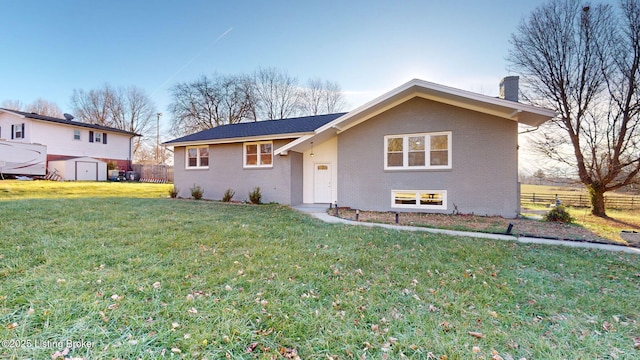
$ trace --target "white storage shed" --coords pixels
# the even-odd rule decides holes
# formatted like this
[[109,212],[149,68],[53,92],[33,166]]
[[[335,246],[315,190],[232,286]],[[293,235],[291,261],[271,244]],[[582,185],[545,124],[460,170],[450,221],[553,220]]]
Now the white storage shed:
[[50,172],[55,172],[67,181],[107,181],[107,163],[98,159],[87,157],[79,157],[62,160],[48,161],[48,168]]

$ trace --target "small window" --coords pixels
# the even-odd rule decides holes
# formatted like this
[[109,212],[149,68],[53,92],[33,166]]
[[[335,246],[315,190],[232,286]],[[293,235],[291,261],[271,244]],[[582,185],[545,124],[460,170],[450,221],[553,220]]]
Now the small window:
[[385,157],[384,170],[430,169],[451,169],[451,132],[442,132],[440,133],[408,134],[406,135],[393,135],[385,136]]
[[12,125],[12,139],[21,139],[25,138],[25,133],[24,135],[25,129],[25,124],[23,123],[21,124],[16,124]]
[[248,143],[244,144],[244,162],[243,166],[246,168],[261,167],[273,167],[273,147],[272,142],[259,142],[257,143]]
[[186,156],[187,156],[186,168],[201,168],[206,169],[209,165],[209,146],[200,146],[198,147],[187,147],[187,152]]
[[444,190],[393,190],[391,193],[391,206],[395,208],[407,208],[430,209],[436,209],[447,210],[447,205],[446,200],[447,196],[447,192]]
[[95,132],[94,135],[94,142],[97,143],[102,143],[102,133]]
[[74,129],[73,132],[73,139],[76,140],[81,140],[81,134],[80,130],[76,129]]

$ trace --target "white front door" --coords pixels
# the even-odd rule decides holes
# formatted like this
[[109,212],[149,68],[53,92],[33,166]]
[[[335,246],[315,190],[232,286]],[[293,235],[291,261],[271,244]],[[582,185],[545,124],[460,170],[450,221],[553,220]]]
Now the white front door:
[[90,162],[76,161],[76,181],[98,181],[97,171],[98,173],[98,162]]
[[314,203],[331,203],[331,195],[332,191],[331,182],[332,175],[331,174],[331,163],[315,163],[314,166]]

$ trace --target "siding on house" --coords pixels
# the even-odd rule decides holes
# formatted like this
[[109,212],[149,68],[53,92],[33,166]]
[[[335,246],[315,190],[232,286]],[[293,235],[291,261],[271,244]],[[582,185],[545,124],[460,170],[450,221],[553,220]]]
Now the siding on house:
[[[116,129],[98,126],[33,114],[8,110],[0,110],[0,138],[11,138],[11,126],[23,125],[24,129],[23,138],[11,140],[18,142],[42,144],[47,146],[47,161],[64,160],[77,157],[90,157],[102,160],[106,162],[116,162],[121,169],[129,169],[132,161],[132,139],[136,134]],[[100,134],[100,142],[90,142],[90,133]],[[75,132],[79,133],[80,139],[74,139]]]
[[[473,213],[483,215],[497,215],[513,218],[519,213],[517,143],[517,122],[420,98],[413,98],[338,135],[338,204],[364,210],[389,211],[416,211],[444,213]],[[452,138],[452,168],[443,170],[384,170],[384,135],[438,132],[450,130]],[[447,206],[445,210],[399,209],[391,207],[391,190],[447,190]]]
[[[248,193],[258,186],[261,190],[263,203],[274,202],[285,204],[300,204],[302,200],[302,154],[292,151],[285,156],[273,155],[273,167],[249,169],[243,167],[243,143],[223,144],[209,145],[209,162],[208,169],[185,169],[186,157],[185,153],[186,147],[177,145],[174,150],[174,166],[176,170],[174,174],[174,182],[179,190],[178,196],[186,198],[191,197],[190,187],[197,185],[204,189],[203,198],[207,199],[220,200],[226,189],[230,188],[235,191],[234,201],[248,200]],[[280,147],[291,140],[274,140],[273,148]]]

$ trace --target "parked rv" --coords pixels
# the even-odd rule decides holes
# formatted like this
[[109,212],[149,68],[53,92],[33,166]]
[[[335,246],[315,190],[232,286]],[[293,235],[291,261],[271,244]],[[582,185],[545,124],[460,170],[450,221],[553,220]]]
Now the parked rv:
[[46,175],[46,168],[47,150],[46,145],[15,142],[4,140],[0,140],[0,175],[21,175],[42,176]]

